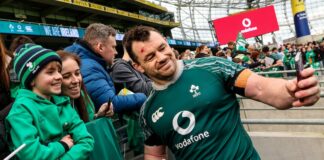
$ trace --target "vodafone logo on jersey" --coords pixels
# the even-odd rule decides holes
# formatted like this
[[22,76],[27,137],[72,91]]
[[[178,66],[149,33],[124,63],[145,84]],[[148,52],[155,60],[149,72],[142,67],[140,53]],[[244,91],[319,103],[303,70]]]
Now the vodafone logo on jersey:
[[[188,111],[179,111],[174,117],[172,122],[173,128],[173,129],[183,137],[183,139],[178,142],[174,143],[176,144],[174,145],[177,150],[186,148],[200,141],[208,139],[210,136],[210,134],[208,130],[202,131],[199,133],[196,132],[196,134],[194,133],[190,134],[193,130],[196,124],[195,116],[192,112]],[[186,121],[189,120],[189,125],[183,126],[179,126],[179,121]]]
[[240,31],[245,38],[249,38],[258,36],[264,34],[279,30],[279,27],[275,11],[274,6],[268,6],[262,8],[250,10],[214,20],[213,24],[216,34],[217,39],[221,45],[226,43],[230,41],[235,41],[237,36]]
[[[195,125],[195,118],[194,114],[190,113],[192,112],[186,111],[180,111],[182,112],[178,112],[173,119],[172,123],[173,125],[174,130],[178,132],[178,133],[182,135],[186,135],[188,134],[194,129]],[[181,114],[181,118],[188,118],[189,120],[189,124],[186,128],[182,128],[178,123],[178,120],[180,116]]]

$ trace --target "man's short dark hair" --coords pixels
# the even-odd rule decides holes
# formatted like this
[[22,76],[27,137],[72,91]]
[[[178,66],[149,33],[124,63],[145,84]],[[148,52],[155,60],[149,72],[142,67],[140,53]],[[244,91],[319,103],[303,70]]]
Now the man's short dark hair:
[[235,45],[235,42],[233,41],[231,41],[227,43],[228,46],[233,45]]
[[246,43],[248,44],[245,44],[245,49],[248,49],[250,45],[251,44]]
[[264,46],[262,49],[262,52],[266,53],[270,51],[269,47],[268,46]]
[[273,52],[278,49],[275,47],[273,49],[272,47],[272,52]]
[[130,57],[134,62],[138,63],[137,58],[135,54],[132,49],[132,45],[134,41],[144,42],[149,40],[151,30],[152,31],[161,34],[161,33],[154,28],[153,27],[143,26],[137,26],[133,28],[132,28],[128,31],[127,32],[124,37],[123,41],[123,45],[128,53]]

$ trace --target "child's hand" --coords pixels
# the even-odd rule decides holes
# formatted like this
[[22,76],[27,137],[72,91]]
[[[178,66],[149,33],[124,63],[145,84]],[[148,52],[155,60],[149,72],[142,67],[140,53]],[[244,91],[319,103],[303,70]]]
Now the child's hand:
[[74,144],[72,137],[69,135],[67,135],[63,137],[60,141],[62,141],[67,144],[70,149]]

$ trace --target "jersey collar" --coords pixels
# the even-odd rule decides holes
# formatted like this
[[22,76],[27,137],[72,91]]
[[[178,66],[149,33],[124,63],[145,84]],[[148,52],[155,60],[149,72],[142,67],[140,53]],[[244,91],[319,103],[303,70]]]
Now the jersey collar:
[[178,60],[176,64],[176,68],[177,66],[176,71],[174,77],[167,83],[163,85],[160,85],[153,82],[152,85],[155,90],[164,90],[168,88],[168,86],[169,86],[177,81],[181,75],[183,71],[184,66],[184,62],[182,60]]

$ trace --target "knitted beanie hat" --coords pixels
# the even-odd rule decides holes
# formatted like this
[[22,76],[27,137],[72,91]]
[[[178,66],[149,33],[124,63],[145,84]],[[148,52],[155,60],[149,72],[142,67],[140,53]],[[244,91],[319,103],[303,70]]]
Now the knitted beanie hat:
[[21,84],[22,89],[23,88],[29,88],[32,81],[39,72],[49,63],[53,61],[57,61],[61,63],[61,60],[57,53],[49,49],[43,48],[42,46],[34,44],[28,43],[26,44],[21,45],[16,49],[15,53],[14,62],[14,70],[16,73]]

